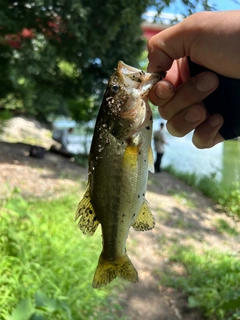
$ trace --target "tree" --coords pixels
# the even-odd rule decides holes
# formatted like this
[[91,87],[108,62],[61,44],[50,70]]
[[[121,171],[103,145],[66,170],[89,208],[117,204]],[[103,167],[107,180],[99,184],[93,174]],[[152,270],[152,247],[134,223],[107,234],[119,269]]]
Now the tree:
[[[106,82],[116,66],[119,59],[131,65],[138,66],[138,60],[145,45],[145,41],[142,36],[141,25],[143,13],[150,7],[154,6],[158,12],[172,1],[142,0],[100,0],[28,0],[1,0],[0,7],[0,62],[1,66],[0,89],[0,107],[35,116],[40,120],[47,120],[49,115],[66,114],[73,116],[77,120],[88,120],[92,118],[100,102]],[[189,1],[184,0],[189,10],[193,10],[193,4]],[[208,5],[206,0],[200,0],[204,5]],[[199,0],[194,0],[197,4]]]

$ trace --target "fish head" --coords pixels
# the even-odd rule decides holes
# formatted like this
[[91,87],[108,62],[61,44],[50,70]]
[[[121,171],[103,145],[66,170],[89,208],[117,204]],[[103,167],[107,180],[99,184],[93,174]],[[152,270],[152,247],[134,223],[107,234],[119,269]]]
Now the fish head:
[[104,97],[105,112],[109,117],[109,127],[114,135],[120,137],[128,136],[133,134],[139,130],[143,126],[147,116],[151,111],[147,102],[147,96],[153,85],[165,76],[165,72],[157,73],[147,73],[139,69],[130,66],[119,60],[118,66],[114,73],[110,79]]

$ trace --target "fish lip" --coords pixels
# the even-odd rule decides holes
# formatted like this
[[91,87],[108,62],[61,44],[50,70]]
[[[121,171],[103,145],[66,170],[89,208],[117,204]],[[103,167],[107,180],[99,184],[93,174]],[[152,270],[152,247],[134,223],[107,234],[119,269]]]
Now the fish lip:
[[145,97],[156,82],[157,82],[165,77],[166,73],[167,72],[155,73],[147,73],[142,70],[136,68],[128,65],[123,62],[124,61],[119,61],[118,64],[117,70],[123,79],[124,83],[127,87],[133,88],[138,90],[142,97]]

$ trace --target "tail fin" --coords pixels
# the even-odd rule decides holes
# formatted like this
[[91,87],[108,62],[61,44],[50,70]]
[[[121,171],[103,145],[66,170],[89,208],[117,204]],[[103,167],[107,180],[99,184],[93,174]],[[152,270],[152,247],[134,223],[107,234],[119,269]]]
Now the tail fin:
[[93,288],[99,288],[108,284],[109,283],[118,276],[131,282],[138,282],[138,276],[137,272],[132,263],[127,255],[127,254],[122,257],[116,259],[112,261],[106,260],[102,257],[102,253],[99,259],[97,268],[95,272],[93,282],[92,284]]

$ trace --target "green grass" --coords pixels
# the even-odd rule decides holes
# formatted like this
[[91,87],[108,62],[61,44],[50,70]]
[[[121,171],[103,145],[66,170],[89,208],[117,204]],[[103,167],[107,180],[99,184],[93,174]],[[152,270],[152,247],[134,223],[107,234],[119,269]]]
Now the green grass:
[[[238,256],[211,250],[199,252],[193,247],[187,247],[175,245],[168,249],[168,254],[170,257],[170,263],[164,272],[160,271],[161,284],[183,290],[188,297],[189,306],[196,308],[202,313],[205,319],[214,320],[235,320],[240,319],[240,260]],[[194,173],[191,174],[179,172],[170,166],[165,169],[172,174],[194,188],[201,191],[204,195],[212,199],[217,203],[221,205],[224,211],[235,218],[239,219],[240,215],[240,186],[237,182],[227,189],[221,186],[213,173],[211,176],[200,176]],[[237,228],[230,226],[223,216],[223,219],[217,219],[215,227],[217,232],[234,237],[239,235]],[[185,195],[177,191],[173,196],[185,201],[185,205],[188,206],[189,195]]]
[[169,190],[168,193],[174,197],[178,202],[186,206],[191,208],[195,208],[196,206],[192,198],[191,194],[188,194],[187,192],[176,190]]
[[195,173],[186,173],[180,172],[176,170],[171,166],[166,166],[165,170],[185,182],[189,185],[199,190],[206,196],[214,200],[223,207],[228,214],[235,216],[239,218],[240,216],[240,183],[233,183],[230,187],[226,188],[220,185],[216,179],[216,175],[212,174],[209,176],[202,175],[198,175]]
[[240,234],[239,233],[237,229],[233,227],[232,227],[223,219],[217,219],[216,222],[216,228],[217,232],[224,234],[225,233],[232,236],[236,236]]
[[[194,248],[174,245],[170,250],[169,265],[165,273],[160,275],[162,284],[182,290],[187,294],[189,306],[196,308],[204,315],[206,319],[228,320],[239,319],[240,315],[240,291],[239,287],[240,279],[240,260],[236,257],[229,254],[221,253],[213,251],[205,251],[202,255],[198,254]],[[182,266],[185,272],[178,273],[171,265],[177,264]]]
[[[115,310],[121,307],[114,304],[114,291],[116,287],[117,281],[103,289],[96,290],[90,286],[101,249],[101,237],[99,232],[92,237],[83,236],[74,221],[74,214],[77,203],[75,195],[49,201],[41,200],[27,201],[16,195],[0,208],[0,225],[1,229],[0,242],[0,320],[65,320],[72,319],[76,320],[93,319],[115,319]],[[111,318],[103,311],[107,303]],[[110,304],[108,296],[113,297]],[[111,312],[111,304],[113,309]]]

